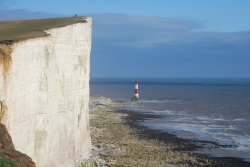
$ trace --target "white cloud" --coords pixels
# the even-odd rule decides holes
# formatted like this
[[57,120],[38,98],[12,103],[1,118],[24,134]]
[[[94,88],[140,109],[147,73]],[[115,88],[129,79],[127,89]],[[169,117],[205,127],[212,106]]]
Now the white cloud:
[[250,40],[250,32],[237,32],[233,33],[219,32],[207,32],[201,31],[201,28],[204,27],[203,23],[196,22],[191,20],[187,20],[179,18],[160,17],[152,16],[130,16],[122,14],[90,14],[93,16],[94,28],[94,42],[102,41],[100,42],[106,41],[106,44],[112,46],[118,46],[139,47],[143,48],[148,47],[157,47],[157,45],[176,44],[198,43],[198,45],[200,41],[208,41],[208,43],[214,43],[210,41],[213,41],[216,43],[235,43],[246,40]]

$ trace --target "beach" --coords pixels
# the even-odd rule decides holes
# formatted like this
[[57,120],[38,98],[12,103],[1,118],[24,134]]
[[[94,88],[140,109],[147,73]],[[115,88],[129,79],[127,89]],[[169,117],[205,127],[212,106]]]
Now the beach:
[[130,113],[122,111],[123,105],[123,101],[114,101],[108,98],[102,97],[90,97],[90,124],[92,143],[93,147],[91,156],[88,162],[89,166],[167,166],[171,167],[178,166],[183,166],[187,167],[192,166],[227,166],[231,167],[236,166],[250,166],[250,164],[239,159],[235,158],[215,158],[193,152],[198,146],[194,144],[189,140],[179,138],[171,134],[162,131],[149,129],[137,123],[139,121],[147,118],[142,114]]

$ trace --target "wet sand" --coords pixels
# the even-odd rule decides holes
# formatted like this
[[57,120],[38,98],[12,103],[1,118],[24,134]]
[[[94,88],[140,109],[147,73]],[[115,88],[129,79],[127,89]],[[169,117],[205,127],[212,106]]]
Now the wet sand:
[[90,124],[93,147],[93,153],[90,159],[91,162],[89,166],[125,166],[129,167],[134,166],[156,167],[160,166],[175,167],[207,166],[212,167],[216,166],[229,167],[239,167],[250,166],[250,163],[248,163],[236,158],[215,158],[204,155],[193,153],[196,148],[201,147],[196,145],[190,140],[181,139],[171,134],[161,131],[151,130],[136,123],[150,116],[137,113],[125,113],[122,109],[122,102],[115,102],[105,98],[97,97],[91,97]]

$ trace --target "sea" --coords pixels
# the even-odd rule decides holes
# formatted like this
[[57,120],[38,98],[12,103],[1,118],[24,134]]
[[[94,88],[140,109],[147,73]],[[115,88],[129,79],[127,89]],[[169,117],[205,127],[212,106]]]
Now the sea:
[[152,129],[162,130],[181,138],[190,139],[194,141],[203,143],[203,147],[196,150],[197,153],[206,154],[215,157],[236,157],[250,162],[250,79],[245,79],[241,78],[233,79],[225,78],[221,79],[181,78],[148,79],[142,78],[136,78],[139,82],[139,88],[140,100],[136,102],[131,102],[134,90],[134,78],[114,79],[91,79],[90,86],[90,92],[91,96],[103,96],[108,97],[114,100],[123,101],[125,104],[124,110],[131,112],[139,112],[151,115],[158,115],[161,117],[155,117],[151,119],[147,119],[141,122],[142,125]]

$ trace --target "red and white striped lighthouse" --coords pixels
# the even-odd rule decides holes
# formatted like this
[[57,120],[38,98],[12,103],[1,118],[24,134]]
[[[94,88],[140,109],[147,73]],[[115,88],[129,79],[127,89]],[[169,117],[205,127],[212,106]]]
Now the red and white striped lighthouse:
[[135,83],[134,96],[134,97],[139,99],[139,92],[138,85],[138,81],[136,79]]
[[139,100],[139,91],[138,86],[138,82],[136,79],[135,84],[134,95],[135,96],[131,98],[132,101],[136,101]]

